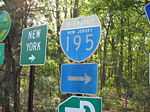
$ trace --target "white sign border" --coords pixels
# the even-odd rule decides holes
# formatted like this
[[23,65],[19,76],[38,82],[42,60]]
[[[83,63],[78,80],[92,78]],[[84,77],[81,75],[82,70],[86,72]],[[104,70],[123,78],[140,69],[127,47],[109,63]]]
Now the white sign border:
[[20,55],[20,61],[19,62],[20,66],[34,66],[38,65],[36,66],[40,65],[44,65],[46,61],[46,53],[47,45],[48,31],[48,24],[46,23],[47,24],[43,24],[30,27],[25,28],[22,30],[21,41],[21,48],[20,46],[21,50],[20,53],[21,54],[22,54],[22,38],[24,30],[27,30],[32,28],[36,28],[42,26],[46,26],[47,31],[46,32],[46,38],[45,51],[44,63],[40,64],[22,64],[21,61],[21,56],[22,55]]
[[147,14],[146,8],[149,4],[150,6],[150,2],[148,3],[144,6],[144,11],[148,20],[149,24],[150,22],[150,18],[148,16],[148,12]]
[[57,108],[58,112],[60,112],[59,109],[59,108],[62,104],[66,102],[72,98],[75,98],[73,97],[81,99],[81,98],[85,98],[92,99],[90,98],[94,99],[98,99],[101,100],[101,112],[102,112],[103,105],[102,102],[102,97],[94,97],[82,96],[78,96],[72,95],[74,96],[71,96],[60,103]]
[[[60,75],[61,73],[60,80],[60,90],[62,94],[76,94],[89,95],[96,95],[98,91],[99,85],[98,87],[99,82],[98,84],[99,79],[98,72],[98,64],[96,63],[73,63],[69,64],[65,63],[67,64],[62,64],[61,67],[61,71]],[[90,93],[76,92],[66,92],[62,91],[61,85],[62,83],[62,66],[65,65],[87,65],[88,64],[92,64],[90,65],[96,64],[97,66],[97,78],[96,76],[97,80],[96,89],[96,93]]]
[[[60,33],[59,42],[62,49],[62,50],[69,60],[71,60],[78,63],[86,61],[87,59],[91,57],[91,55],[93,55],[95,53],[99,46],[101,39],[102,31],[101,24],[99,20],[97,15],[95,15],[98,20],[99,23],[100,33],[97,46],[96,47],[90,55],[82,60],[80,60],[80,61],[72,58],[66,53],[62,45],[61,40],[61,32],[67,30],[65,29],[66,30],[61,30]],[[74,29],[85,28],[98,27],[97,25],[95,26],[82,27],[76,28],[72,28]],[[69,30],[73,30],[71,29],[66,29]]]

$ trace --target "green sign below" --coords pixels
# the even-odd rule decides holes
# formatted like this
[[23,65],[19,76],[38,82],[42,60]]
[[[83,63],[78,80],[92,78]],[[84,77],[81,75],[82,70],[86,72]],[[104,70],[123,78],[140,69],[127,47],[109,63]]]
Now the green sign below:
[[58,112],[102,112],[102,99],[98,97],[82,97],[76,96],[72,96],[66,100],[60,104],[59,104],[58,108]]
[[4,53],[5,45],[4,44],[0,44],[0,64],[4,64]]
[[21,51],[20,64],[23,65],[36,65],[43,64],[45,63],[46,53],[46,46],[47,38],[48,26],[46,25],[39,25],[41,26],[29,27],[31,28],[26,28],[22,31],[21,46]]
[[2,42],[7,36],[9,32],[11,25],[11,19],[8,12],[4,11],[0,11],[0,42]]

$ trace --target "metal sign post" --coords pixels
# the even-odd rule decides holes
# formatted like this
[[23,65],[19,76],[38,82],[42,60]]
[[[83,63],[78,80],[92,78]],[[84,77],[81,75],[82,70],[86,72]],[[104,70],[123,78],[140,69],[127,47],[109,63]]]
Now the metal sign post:
[[34,83],[35,66],[36,65],[41,65],[45,63],[46,57],[46,51],[47,39],[48,27],[45,23],[44,25],[36,26],[28,28],[25,28],[22,32],[21,45],[21,49],[20,64],[23,65],[28,65],[30,66],[29,83],[29,88],[28,105],[28,112],[33,112],[33,105]]
[[29,92],[28,96],[29,94],[28,99],[28,112],[33,112],[33,98],[34,94],[33,96],[34,92],[34,84],[35,76],[34,78],[35,70],[35,66],[30,66],[30,70],[29,79],[29,90],[28,94]]
[[[81,94],[96,94],[97,90],[98,80],[98,68],[97,64],[88,64],[90,63],[84,64],[80,63],[84,61],[92,55],[96,50],[98,48],[101,37],[101,25],[97,15],[93,15],[91,16],[86,16],[65,20],[63,23],[60,30],[60,44],[63,51],[66,56],[71,60],[79,63],[72,64],[62,64],[61,69],[61,77],[60,88],[62,93]],[[102,102],[94,98],[87,97],[85,98],[73,96],[66,100],[58,106],[58,112],[102,112]]]

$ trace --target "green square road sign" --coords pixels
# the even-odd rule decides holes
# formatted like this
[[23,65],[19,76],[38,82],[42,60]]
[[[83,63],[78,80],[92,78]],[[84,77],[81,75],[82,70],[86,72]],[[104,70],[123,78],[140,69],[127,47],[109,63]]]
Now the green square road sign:
[[99,97],[84,97],[76,96],[72,96],[70,97],[60,104],[59,104],[58,108],[58,112],[102,112],[102,99]]
[[21,44],[21,49],[20,64],[23,65],[41,65],[45,63],[46,55],[46,51],[47,39],[48,27],[45,23],[44,25],[36,26],[28,28],[23,29],[22,33]]
[[4,55],[5,49],[5,44],[0,44],[0,64],[4,64],[4,58],[5,56],[4,57],[5,53]]

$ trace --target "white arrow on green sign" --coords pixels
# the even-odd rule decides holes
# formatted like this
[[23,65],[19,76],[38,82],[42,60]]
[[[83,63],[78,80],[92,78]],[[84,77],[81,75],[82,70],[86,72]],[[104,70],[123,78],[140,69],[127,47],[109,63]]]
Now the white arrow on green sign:
[[99,97],[85,97],[75,96],[71,96],[71,97],[67,99],[63,102],[60,104],[59,104],[58,108],[58,112],[102,112],[102,99]]
[[4,62],[4,53],[5,45],[4,44],[0,44],[0,64],[3,64]]
[[26,28],[22,31],[21,46],[21,51],[20,64],[23,65],[37,65],[41,64],[40,65],[45,63],[46,56],[46,52],[47,38],[48,27],[45,23],[45,25],[35,26],[34,27]]

